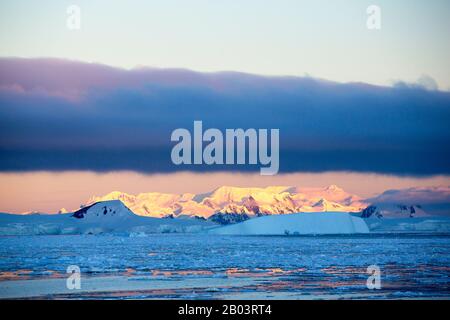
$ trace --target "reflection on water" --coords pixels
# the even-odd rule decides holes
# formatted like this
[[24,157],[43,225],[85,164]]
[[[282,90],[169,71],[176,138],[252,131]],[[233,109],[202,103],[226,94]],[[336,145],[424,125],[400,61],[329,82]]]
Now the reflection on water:
[[0,271],[0,281],[15,280],[27,280],[43,278],[51,279],[62,278],[66,277],[66,274],[62,274],[56,271],[52,270],[35,271],[31,270],[23,270],[19,269],[14,271]]
[[16,270],[14,271],[6,271],[0,272],[0,281],[13,280],[18,280],[31,279],[31,276],[32,270]]

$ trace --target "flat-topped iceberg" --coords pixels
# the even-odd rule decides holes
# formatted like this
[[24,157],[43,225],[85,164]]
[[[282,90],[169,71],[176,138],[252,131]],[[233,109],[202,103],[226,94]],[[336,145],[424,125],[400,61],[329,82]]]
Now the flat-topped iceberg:
[[326,212],[324,213],[302,213],[282,215],[277,215],[267,216],[251,219],[241,223],[215,228],[207,231],[207,233],[225,235],[297,235],[342,234],[369,233],[368,227],[363,219],[352,215],[348,213],[336,212]]

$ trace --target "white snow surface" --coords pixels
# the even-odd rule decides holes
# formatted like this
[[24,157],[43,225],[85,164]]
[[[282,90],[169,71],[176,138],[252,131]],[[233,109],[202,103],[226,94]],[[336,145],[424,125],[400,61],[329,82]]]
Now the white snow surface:
[[327,212],[323,213],[301,213],[285,215],[277,215],[267,216],[251,219],[244,222],[208,230],[208,233],[224,235],[301,235],[324,234],[344,234],[369,233],[369,228],[363,219],[346,213],[338,212]]
[[373,217],[366,219],[365,220],[371,232],[378,233],[450,233],[450,217],[434,216],[435,217],[401,218],[384,219]]
[[144,234],[157,233],[186,233],[199,232],[214,225],[215,224],[206,221],[195,219],[165,219],[137,216],[131,211],[119,200],[113,200],[95,203],[74,213],[47,215],[38,214],[18,215],[0,213],[0,235],[48,235],[71,234],[87,234],[120,233],[132,236],[139,236]]

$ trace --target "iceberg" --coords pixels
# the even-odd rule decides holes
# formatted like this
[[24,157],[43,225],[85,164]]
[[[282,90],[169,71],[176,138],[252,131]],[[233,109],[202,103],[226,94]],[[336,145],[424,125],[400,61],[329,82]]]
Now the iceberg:
[[369,229],[364,219],[355,216],[348,213],[336,212],[323,212],[319,213],[298,213],[294,214],[265,216],[252,219],[236,224],[216,228],[206,231],[211,234],[226,235],[312,235],[369,233]]

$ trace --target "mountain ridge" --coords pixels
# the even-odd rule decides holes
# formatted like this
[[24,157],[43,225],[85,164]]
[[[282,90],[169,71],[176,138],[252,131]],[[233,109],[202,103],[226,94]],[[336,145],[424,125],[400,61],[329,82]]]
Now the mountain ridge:
[[221,186],[211,191],[197,194],[191,193],[178,194],[154,192],[140,193],[135,195],[118,191],[114,191],[102,196],[93,196],[81,206],[86,206],[99,201],[120,200],[137,215],[161,218],[169,217],[189,216],[193,217],[223,219],[227,214],[239,219],[236,215],[243,215],[247,217],[295,213],[300,212],[340,212],[361,213],[363,217],[419,217],[426,216],[432,213],[440,215],[450,213],[450,187],[445,186],[415,187],[387,190],[374,197],[365,199],[355,194],[349,193],[335,184],[323,187],[270,186],[264,187],[247,187]]
[[304,188],[288,186],[248,187],[221,186],[209,192],[199,194],[187,193],[177,194],[153,192],[141,193],[134,195],[118,191],[114,191],[102,196],[91,197],[83,206],[91,205],[96,202],[112,200],[120,200],[131,210],[138,215],[156,217],[164,217],[170,215],[178,216],[183,215],[208,218],[217,213],[228,214],[246,214],[252,216],[256,216],[272,214],[286,214],[300,212],[323,212],[331,210],[345,212],[359,212],[369,205],[363,201],[361,197],[348,193],[334,184],[323,188]]

